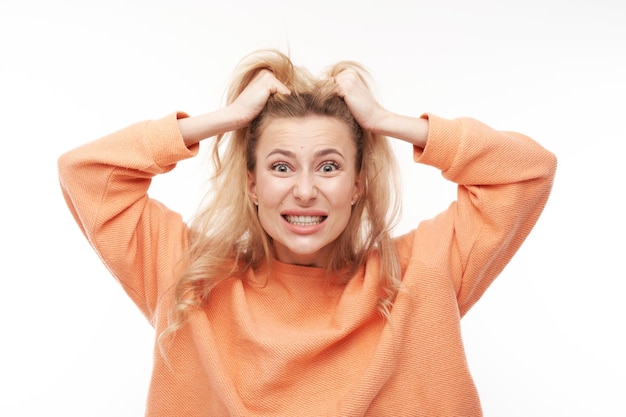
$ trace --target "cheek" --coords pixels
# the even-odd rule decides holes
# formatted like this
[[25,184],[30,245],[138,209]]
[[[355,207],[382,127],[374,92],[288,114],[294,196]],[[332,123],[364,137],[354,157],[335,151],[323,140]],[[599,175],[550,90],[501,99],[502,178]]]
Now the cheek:
[[354,181],[353,180],[349,181],[342,181],[333,187],[333,192],[334,200],[338,205],[342,205],[346,204],[350,206],[356,191],[356,187]]
[[257,177],[257,181],[255,189],[258,197],[260,206],[274,206],[280,203],[284,198],[288,188],[284,181],[271,176],[264,176],[262,175]]

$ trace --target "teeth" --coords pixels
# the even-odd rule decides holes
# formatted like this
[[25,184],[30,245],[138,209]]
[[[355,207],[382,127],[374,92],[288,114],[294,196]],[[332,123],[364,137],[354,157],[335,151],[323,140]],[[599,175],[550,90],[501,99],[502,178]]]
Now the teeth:
[[304,226],[309,226],[318,224],[322,222],[323,218],[322,216],[300,216],[286,215],[286,219],[290,224]]

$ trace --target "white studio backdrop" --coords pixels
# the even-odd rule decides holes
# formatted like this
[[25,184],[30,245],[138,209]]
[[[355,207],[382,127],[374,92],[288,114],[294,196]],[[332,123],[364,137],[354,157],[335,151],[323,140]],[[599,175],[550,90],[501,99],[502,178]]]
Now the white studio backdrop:
[[[64,151],[135,122],[183,110],[195,115],[218,107],[232,70],[241,57],[255,49],[270,47],[289,52],[296,63],[317,72],[338,60],[360,60],[372,73],[380,102],[391,110],[415,116],[427,111],[446,117],[472,116],[498,129],[526,132],[556,154],[560,163],[551,200],[529,239],[484,297],[462,321],[468,359],[482,399],[486,416],[626,416],[626,359],[626,308],[622,297],[626,289],[623,194],[625,176],[623,172],[626,54],[626,6],[614,1],[406,1],[211,1],[191,0],[36,1],[0,0],[0,115],[2,134],[1,268],[0,273],[0,416],[142,416],[150,375],[153,331],[94,254],[65,207],[57,181],[56,159]],[[444,209],[455,196],[454,188],[433,169],[412,164],[408,146],[397,146],[405,186],[403,231]],[[195,211],[203,185],[202,158],[182,162],[173,173],[155,180],[151,194],[188,217]]]

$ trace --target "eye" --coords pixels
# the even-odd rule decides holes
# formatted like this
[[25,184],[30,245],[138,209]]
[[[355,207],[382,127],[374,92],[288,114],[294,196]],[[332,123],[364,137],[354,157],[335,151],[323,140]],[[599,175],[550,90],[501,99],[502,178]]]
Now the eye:
[[280,173],[289,173],[291,170],[289,166],[286,163],[282,162],[272,163],[271,168],[272,170],[277,172]]
[[325,162],[321,165],[320,170],[324,173],[330,173],[335,171],[339,169],[340,168],[339,164],[333,161],[328,161],[326,162]]

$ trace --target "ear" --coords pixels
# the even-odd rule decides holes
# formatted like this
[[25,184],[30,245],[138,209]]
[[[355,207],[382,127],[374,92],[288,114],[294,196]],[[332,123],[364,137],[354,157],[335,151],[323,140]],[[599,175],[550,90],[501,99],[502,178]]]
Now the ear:
[[258,204],[258,198],[256,192],[256,179],[255,174],[249,171],[247,172],[248,188],[248,194],[251,199],[252,199],[253,203]]
[[362,188],[363,180],[363,176],[361,172],[356,178],[355,180],[354,189],[352,200],[352,204],[354,205],[358,201],[360,197],[363,193],[363,186]]

